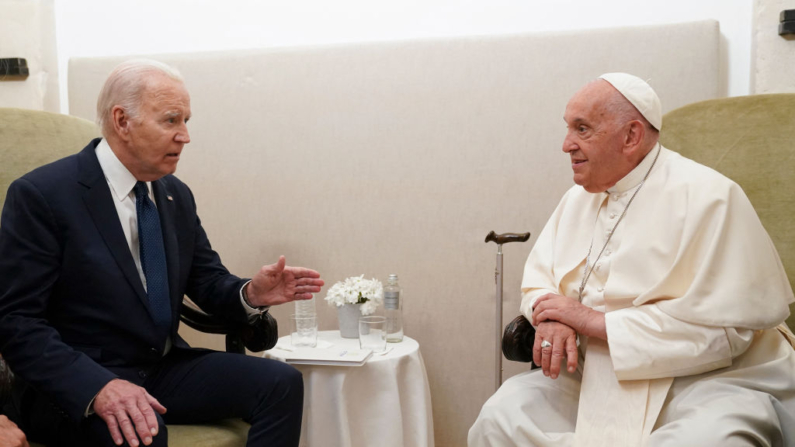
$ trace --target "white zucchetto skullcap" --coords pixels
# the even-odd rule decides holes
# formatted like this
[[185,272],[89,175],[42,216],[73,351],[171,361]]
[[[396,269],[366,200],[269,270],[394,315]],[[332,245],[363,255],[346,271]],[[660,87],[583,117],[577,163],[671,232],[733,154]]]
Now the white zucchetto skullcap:
[[598,77],[608,82],[622,94],[643,116],[655,129],[661,130],[662,120],[661,104],[658,96],[648,83],[637,77],[626,73],[607,73]]

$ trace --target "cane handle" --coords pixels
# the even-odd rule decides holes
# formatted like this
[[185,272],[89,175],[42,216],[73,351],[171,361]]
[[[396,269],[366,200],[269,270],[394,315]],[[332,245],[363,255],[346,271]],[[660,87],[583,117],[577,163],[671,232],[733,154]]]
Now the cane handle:
[[513,233],[496,234],[493,230],[486,236],[485,241],[486,243],[490,242],[494,242],[500,245],[505,243],[518,242],[525,242],[530,239],[531,234],[528,232],[519,234]]

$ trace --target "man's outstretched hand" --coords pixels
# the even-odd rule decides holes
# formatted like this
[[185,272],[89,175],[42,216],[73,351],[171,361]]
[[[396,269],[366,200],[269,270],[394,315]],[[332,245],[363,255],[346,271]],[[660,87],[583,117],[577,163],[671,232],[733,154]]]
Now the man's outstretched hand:
[[307,268],[286,266],[285,256],[280,256],[277,263],[263,266],[246,287],[246,296],[249,304],[256,307],[277,305],[296,300],[310,299],[314,293],[318,293],[324,284],[318,272]]
[[112,438],[117,445],[121,445],[125,438],[131,447],[140,446],[139,439],[146,445],[151,445],[153,436],[158,434],[158,423],[154,410],[163,415],[167,410],[143,388],[132,383],[119,379],[114,379],[104,386],[97,395],[93,403],[94,412],[106,422]]

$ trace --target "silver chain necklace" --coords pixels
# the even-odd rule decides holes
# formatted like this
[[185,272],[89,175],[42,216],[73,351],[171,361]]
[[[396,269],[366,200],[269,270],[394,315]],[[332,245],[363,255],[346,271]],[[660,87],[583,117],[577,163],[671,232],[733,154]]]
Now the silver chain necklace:
[[629,200],[618,220],[611,230],[609,232],[607,239],[593,264],[594,266],[589,269],[590,257],[592,251],[594,238],[592,237],[585,263],[582,280],[578,292],[578,298],[579,302],[582,302],[582,296],[584,288],[596,265],[604,252],[612,237],[617,227],[624,217],[630,205],[644,184],[654,166],[661,151],[661,147],[658,141],[658,150],[653,160],[651,165],[642,180]]

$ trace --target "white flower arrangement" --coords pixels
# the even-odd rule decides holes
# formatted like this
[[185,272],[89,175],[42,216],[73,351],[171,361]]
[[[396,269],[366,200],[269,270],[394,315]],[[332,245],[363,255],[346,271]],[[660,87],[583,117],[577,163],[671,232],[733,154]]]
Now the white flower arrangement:
[[360,309],[362,315],[369,315],[375,312],[376,308],[383,303],[383,287],[381,282],[375,279],[367,280],[363,279],[364,274],[357,277],[350,277],[333,285],[327,292],[325,299],[328,303],[341,307],[345,304],[361,304]]

